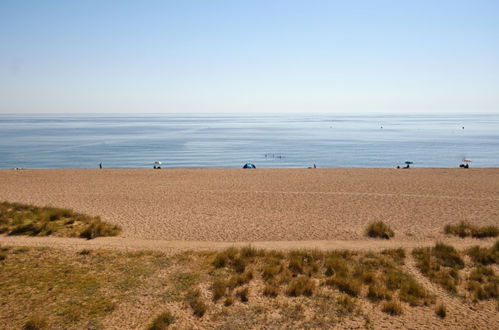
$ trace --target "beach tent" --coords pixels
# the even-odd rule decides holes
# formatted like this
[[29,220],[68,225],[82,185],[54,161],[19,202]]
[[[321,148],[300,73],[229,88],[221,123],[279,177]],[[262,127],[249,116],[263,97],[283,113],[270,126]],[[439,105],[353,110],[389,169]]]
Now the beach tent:
[[245,168],[251,168],[255,169],[257,167],[253,164],[251,163],[247,163],[242,167]]

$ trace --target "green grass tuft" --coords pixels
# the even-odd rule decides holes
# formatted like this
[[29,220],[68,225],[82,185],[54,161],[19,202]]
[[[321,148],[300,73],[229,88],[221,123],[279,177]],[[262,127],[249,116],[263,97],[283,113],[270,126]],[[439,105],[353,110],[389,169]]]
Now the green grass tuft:
[[110,225],[102,221],[101,221],[100,217],[97,217],[86,226],[81,232],[79,237],[89,239],[93,239],[97,237],[116,236],[120,233],[121,230],[118,226]]
[[388,314],[393,316],[400,315],[404,312],[400,303],[396,301],[391,301],[389,302],[385,302],[382,307],[382,311]]
[[40,315],[37,315],[30,317],[27,322],[23,325],[22,329],[25,330],[42,330],[48,328],[48,323],[45,317],[39,316]]
[[326,280],[326,285],[333,286],[335,287],[342,292],[347,294],[353,297],[357,297],[360,293],[362,288],[362,282],[356,279],[350,278],[333,277]]
[[172,324],[176,321],[174,317],[169,311],[165,311],[156,317],[152,323],[148,328],[148,330],[162,330],[166,329]]
[[213,301],[217,301],[223,297],[224,296],[225,296],[227,289],[227,282],[219,278],[218,278],[214,280],[212,286],[213,298],[212,296]]
[[201,291],[200,293],[199,289],[195,289],[188,292],[186,296],[186,299],[193,312],[194,315],[200,318],[206,313],[207,307],[206,303],[202,300],[201,295]]
[[275,283],[271,283],[264,286],[263,295],[268,297],[273,298],[277,297],[279,293],[279,288]]
[[116,236],[122,231],[118,226],[112,225],[102,221],[99,217],[94,217],[78,213],[68,209],[62,209],[51,207],[39,207],[31,205],[16,203],[0,202],[0,232],[9,235],[48,236],[82,237],[90,239],[101,236]]
[[377,221],[379,222],[374,222],[369,224],[366,231],[366,235],[370,237],[375,238],[389,239],[393,237],[394,236],[394,232],[393,231],[388,225],[381,221]]
[[447,314],[446,307],[444,304],[440,304],[436,307],[435,311],[436,315],[441,318],[445,318]]
[[490,248],[483,248],[476,246],[467,250],[467,253],[476,264],[486,265],[495,264],[499,263],[499,250],[496,249],[496,245]]
[[441,243],[437,243],[433,248],[419,248],[413,250],[413,255],[416,261],[416,265],[422,273],[434,282],[439,284],[450,292],[453,293],[457,293],[457,286],[460,281],[459,270],[464,268],[464,261],[454,247]]
[[368,299],[374,302],[377,302],[382,300],[386,300],[388,301],[392,299],[392,295],[389,290],[388,291],[385,287],[378,285],[369,285],[368,289],[368,293],[367,295]]
[[446,225],[444,228],[445,235],[446,234],[458,236],[462,238],[466,237],[481,238],[491,237],[495,237],[499,236],[499,227],[495,226],[487,226],[481,227],[471,224],[467,222],[462,221],[455,225]]
[[286,291],[287,296],[296,297],[303,295],[304,296],[312,296],[315,290],[315,284],[313,280],[306,276],[300,276],[296,278],[295,278],[290,282]]
[[242,303],[248,302],[249,298],[249,291],[248,287],[243,287],[245,288],[242,288],[235,293],[235,295]]

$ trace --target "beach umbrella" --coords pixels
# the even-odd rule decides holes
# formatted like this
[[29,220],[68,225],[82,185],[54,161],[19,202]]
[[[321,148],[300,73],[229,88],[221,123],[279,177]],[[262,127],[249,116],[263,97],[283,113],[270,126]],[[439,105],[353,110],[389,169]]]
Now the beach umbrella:
[[247,163],[242,167],[245,168],[253,168],[253,169],[257,167],[253,164],[251,163]]
[[155,161],[154,164],[159,165],[163,164],[162,163],[161,161]]
[[405,164],[409,165],[414,163],[411,161],[407,161],[406,160]]
[[472,162],[472,160],[467,158],[465,158],[464,157],[463,162]]

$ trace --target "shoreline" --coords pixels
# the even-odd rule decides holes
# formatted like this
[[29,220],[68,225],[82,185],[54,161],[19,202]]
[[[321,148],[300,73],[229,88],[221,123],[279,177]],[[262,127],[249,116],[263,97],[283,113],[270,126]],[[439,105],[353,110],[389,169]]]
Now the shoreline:
[[[391,169],[398,170],[396,169],[404,170],[404,168],[390,167],[319,167],[315,168],[311,167],[259,167],[251,170],[301,170],[299,169],[308,170],[387,170]],[[97,167],[80,168],[76,167],[66,167],[64,168],[0,168],[0,171],[25,170],[41,171],[52,170],[153,170],[153,167],[105,167],[101,169]],[[486,167],[472,166],[465,169],[457,167],[412,167],[408,170],[450,170],[454,169],[459,170],[469,170],[476,169],[480,170],[493,169],[499,169],[499,165],[494,167]],[[239,170],[244,168],[240,167],[163,167],[159,170]]]

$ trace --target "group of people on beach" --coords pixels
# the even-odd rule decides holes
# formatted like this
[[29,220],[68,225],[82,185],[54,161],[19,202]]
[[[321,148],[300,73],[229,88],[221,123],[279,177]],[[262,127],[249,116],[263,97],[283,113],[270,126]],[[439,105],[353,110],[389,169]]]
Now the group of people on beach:
[[[397,165],[396,169],[409,169],[411,164],[407,163],[406,164],[404,167],[399,167],[401,166]],[[469,168],[469,163],[467,162],[459,165],[460,168]],[[161,166],[160,166],[155,163],[153,167],[153,169],[161,169]],[[99,163],[99,168],[102,169],[103,169],[103,167],[102,163],[103,162]],[[314,162],[313,167],[307,167],[310,168],[317,168],[316,164]],[[14,168],[17,170],[23,169],[21,168]],[[252,167],[255,168],[257,167]]]

